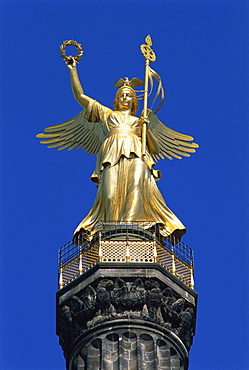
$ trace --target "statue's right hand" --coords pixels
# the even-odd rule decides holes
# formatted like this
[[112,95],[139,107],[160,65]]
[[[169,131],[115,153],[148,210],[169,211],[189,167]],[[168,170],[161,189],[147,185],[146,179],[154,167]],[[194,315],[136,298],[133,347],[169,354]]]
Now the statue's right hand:
[[76,67],[76,61],[74,57],[71,56],[67,58],[66,63],[67,66],[69,70],[75,69]]

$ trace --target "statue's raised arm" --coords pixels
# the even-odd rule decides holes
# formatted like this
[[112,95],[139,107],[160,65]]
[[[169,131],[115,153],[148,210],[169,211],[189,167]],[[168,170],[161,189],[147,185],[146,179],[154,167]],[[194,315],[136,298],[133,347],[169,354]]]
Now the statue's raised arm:
[[91,98],[85,95],[77,73],[76,61],[74,57],[69,58],[71,59],[66,60],[66,64],[70,72],[70,78],[72,90],[75,98],[78,103],[85,108],[87,108],[91,99]]
[[[105,115],[108,115],[110,110],[107,108],[99,105],[99,110],[92,108],[97,105],[93,99],[86,95],[85,95],[81,84],[78,75],[76,64],[78,61],[76,57],[68,56],[63,55],[66,65],[70,72],[70,78],[73,95],[78,103],[85,109],[73,118],[61,124],[44,128],[45,133],[38,134],[37,137],[42,139],[40,142],[47,145],[48,148],[58,148],[58,150],[68,149],[69,151],[75,149],[84,149],[89,155],[97,155],[101,146],[106,138],[105,127],[100,123],[103,123]],[[73,41],[71,40],[64,43],[61,47],[61,52],[62,52],[64,44]]]

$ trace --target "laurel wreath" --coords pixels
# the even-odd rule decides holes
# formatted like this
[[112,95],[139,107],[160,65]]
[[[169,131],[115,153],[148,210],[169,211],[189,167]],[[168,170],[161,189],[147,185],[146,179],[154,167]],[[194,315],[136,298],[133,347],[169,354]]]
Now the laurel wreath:
[[[65,40],[61,46],[60,44],[60,50],[61,56],[64,60],[69,61],[71,61],[73,58],[78,64],[83,54],[83,51],[80,43],[75,42],[77,41],[71,40]],[[78,51],[78,54],[75,56],[67,56],[66,53],[66,46],[69,46],[67,45],[72,45],[76,47]]]

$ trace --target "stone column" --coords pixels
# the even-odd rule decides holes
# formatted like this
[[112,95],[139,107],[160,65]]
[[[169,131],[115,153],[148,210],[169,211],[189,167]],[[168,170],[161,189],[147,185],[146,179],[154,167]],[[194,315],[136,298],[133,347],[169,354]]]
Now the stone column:
[[97,263],[95,266],[85,272],[73,281],[57,292],[57,332],[66,360],[68,370],[164,370],[184,370],[188,368],[188,353],[192,344],[195,328],[195,321],[197,293],[182,282],[158,263]]

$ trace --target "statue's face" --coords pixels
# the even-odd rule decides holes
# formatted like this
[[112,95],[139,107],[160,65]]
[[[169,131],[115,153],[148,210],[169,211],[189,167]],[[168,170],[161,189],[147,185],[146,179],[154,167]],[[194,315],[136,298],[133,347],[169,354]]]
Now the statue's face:
[[130,89],[123,88],[118,97],[119,109],[121,111],[127,110],[131,110],[133,102],[133,95]]

